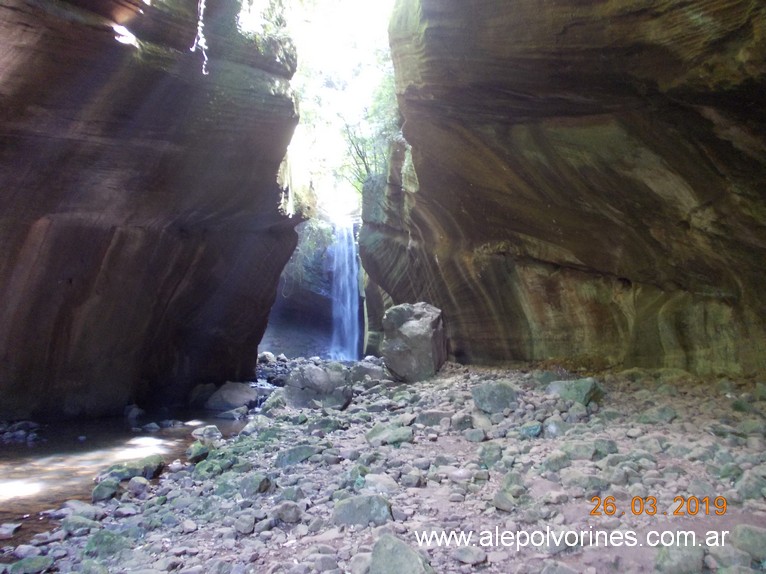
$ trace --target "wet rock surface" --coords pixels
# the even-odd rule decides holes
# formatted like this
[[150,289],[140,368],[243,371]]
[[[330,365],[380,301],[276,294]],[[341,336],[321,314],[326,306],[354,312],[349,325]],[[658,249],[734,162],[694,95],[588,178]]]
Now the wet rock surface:
[[[602,393],[586,405],[552,392],[550,372],[465,367],[449,362],[434,379],[409,385],[367,375],[353,386],[353,396],[347,409],[298,408],[275,402],[265,415],[251,411],[249,423],[238,436],[225,439],[210,426],[198,430],[196,438],[209,448],[206,457],[195,463],[185,460],[170,461],[158,479],[149,479],[145,464],[135,464],[137,472],[115,478],[115,496],[90,502],[71,501],[49,513],[61,521],[59,528],[35,536],[28,544],[3,547],[1,572],[38,572],[50,568],[62,572],[202,572],[233,573],[387,572],[596,573],[608,571],[715,572],[724,568],[739,572],[760,572],[766,544],[766,451],[764,415],[766,402],[755,399],[753,381],[702,381],[665,371],[633,371],[594,377]],[[650,547],[646,542],[649,532],[694,532],[696,542]],[[503,408],[478,409],[475,398],[496,385],[513,387],[514,394],[502,394]],[[509,537],[523,531],[547,536],[547,543],[517,547]],[[451,545],[419,544],[419,536],[452,536]],[[642,419],[664,407],[672,408],[674,415]],[[598,533],[612,541],[612,545],[588,543]],[[466,431],[481,432],[481,443],[466,438]],[[0,530],[10,536],[18,527],[7,523]],[[460,534],[473,537],[469,543],[458,543]],[[616,544],[634,536],[636,545]]]

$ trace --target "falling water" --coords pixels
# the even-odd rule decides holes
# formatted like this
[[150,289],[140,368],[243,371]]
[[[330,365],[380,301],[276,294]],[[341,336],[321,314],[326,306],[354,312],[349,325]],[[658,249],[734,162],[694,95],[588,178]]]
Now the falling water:
[[353,226],[352,221],[336,223],[333,250],[332,275],[332,289],[333,327],[330,354],[332,358],[342,360],[356,360],[358,356],[358,345],[360,336],[359,313],[358,267]]

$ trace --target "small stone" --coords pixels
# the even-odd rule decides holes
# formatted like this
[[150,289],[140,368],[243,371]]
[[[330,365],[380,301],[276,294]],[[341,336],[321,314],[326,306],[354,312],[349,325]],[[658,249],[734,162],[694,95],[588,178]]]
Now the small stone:
[[543,462],[543,467],[549,471],[556,472],[564,468],[569,466],[571,462],[571,458],[569,454],[561,450],[553,450]]
[[146,478],[142,477],[134,477],[129,480],[127,487],[128,492],[135,496],[138,496],[142,494],[147,490],[149,486],[149,482]]
[[271,488],[272,484],[271,480],[264,474],[256,472],[249,472],[240,478],[239,487],[239,492],[243,497],[248,498],[255,496],[257,494],[266,492]]
[[603,391],[594,378],[590,377],[582,379],[563,381],[554,381],[549,384],[547,388],[547,392],[558,396],[565,400],[570,400],[585,406],[587,406],[591,401],[598,400],[603,396]]
[[251,511],[241,513],[235,520],[233,526],[238,534],[247,535],[251,534],[254,530],[256,519],[255,514]]
[[300,522],[303,514],[301,507],[296,502],[288,501],[283,501],[273,510],[274,517],[286,523],[294,524]]
[[389,534],[383,534],[374,545],[370,563],[369,574],[434,574],[434,571],[423,556],[404,542]]
[[313,565],[315,570],[319,572],[326,572],[337,569],[338,565],[337,561],[334,557],[327,554],[318,554],[313,557]]
[[116,479],[105,479],[99,483],[93,488],[91,496],[93,502],[97,502],[111,499],[115,496],[119,488],[119,481]]
[[279,468],[295,465],[308,459],[319,452],[316,447],[309,445],[299,445],[279,452],[275,461],[275,466]]
[[578,574],[578,571],[565,564],[561,562],[555,561],[547,563],[540,573],[541,574]]
[[725,544],[718,546],[712,546],[708,548],[709,555],[713,558],[719,567],[740,566],[749,567],[752,560],[751,556],[746,552],[737,548],[732,544]]
[[396,445],[405,442],[413,442],[413,432],[411,427],[404,427],[393,425],[378,424],[366,434],[365,438],[371,446],[376,447],[388,444]]
[[190,519],[185,519],[181,524],[182,533],[186,534],[194,532],[198,529],[197,525],[194,521]]
[[0,540],[7,540],[12,538],[17,531],[21,528],[21,524],[17,523],[4,523],[0,525]]
[[417,424],[421,424],[428,427],[440,426],[442,419],[449,418],[454,414],[446,411],[432,410],[426,410],[418,413],[415,421]]
[[584,441],[569,441],[571,442],[566,442],[561,445],[561,451],[567,454],[570,460],[594,460],[596,453],[596,449],[595,444],[591,441],[588,442]]
[[101,558],[113,555],[124,549],[129,548],[130,544],[127,538],[119,534],[105,530],[100,530],[90,536],[85,546],[85,554],[92,557]]
[[364,489],[370,491],[380,494],[389,494],[399,490],[399,485],[395,480],[386,474],[377,474],[371,473],[364,476]]
[[518,505],[518,497],[522,496],[527,491],[523,484],[523,478],[517,472],[509,472],[504,477],[498,490],[493,499],[493,504],[497,509],[509,512],[513,511]]
[[53,566],[54,560],[49,556],[36,556],[34,557],[25,558],[12,564],[9,570],[10,574],[37,574],[45,571],[49,569]]
[[337,501],[333,513],[333,520],[336,525],[359,525],[366,526],[370,523],[374,523],[377,527],[392,519],[390,503],[384,498],[378,495],[359,495]]
[[738,524],[733,528],[731,541],[734,547],[748,553],[755,561],[762,561],[766,560],[766,528],[762,528],[754,525],[746,524]]
[[61,525],[64,532],[75,535],[87,533],[93,530],[100,529],[101,525],[99,522],[75,515],[73,515],[63,519]]
[[187,448],[186,453],[186,457],[189,462],[196,463],[201,461],[207,458],[211,450],[210,446],[203,443],[199,441],[196,441]]
[[485,467],[491,467],[501,460],[503,455],[503,450],[499,443],[493,442],[489,442],[479,447],[477,451],[478,458]]
[[658,571],[664,574],[696,574],[702,571],[704,563],[704,559],[705,553],[703,548],[698,546],[671,546],[667,547],[662,547],[659,551],[656,558],[655,565]]
[[238,434],[248,436],[256,434],[262,430],[268,428],[272,425],[272,421],[268,417],[258,414],[260,415],[254,415],[242,429]]
[[355,555],[349,560],[348,569],[349,574],[367,574],[370,568],[372,559],[372,554],[369,552],[360,552]]
[[21,544],[14,549],[13,554],[20,559],[38,556],[42,553],[41,552],[40,548],[29,544]]
[[489,414],[500,413],[509,408],[516,402],[518,393],[517,389],[508,381],[500,380],[477,385],[471,389],[471,393],[475,406],[482,411]]
[[542,432],[543,428],[542,424],[538,421],[530,421],[525,423],[519,428],[519,432],[522,438],[534,438],[539,436]]
[[560,471],[560,476],[562,485],[568,488],[577,487],[583,488],[586,492],[593,491],[601,491],[605,490],[610,486],[607,481],[596,475],[587,473],[578,468],[565,468]]
[[766,495],[766,481],[763,477],[751,470],[745,470],[740,479],[736,482],[735,487],[742,500],[751,499],[760,499]]
[[452,555],[458,561],[465,564],[474,565],[482,564],[487,561],[487,555],[485,551],[479,547],[467,546],[461,546],[454,551]]
[[191,433],[193,437],[197,439],[204,444],[210,445],[217,441],[221,440],[224,437],[216,425],[207,425],[194,429]]
[[668,405],[662,405],[662,406],[650,408],[643,412],[638,418],[638,422],[645,424],[667,424],[671,422],[677,417],[677,413],[674,408]]
[[457,413],[451,417],[450,422],[450,428],[456,431],[461,431],[472,427],[472,418],[470,414],[462,412],[464,413]]
[[573,426],[569,423],[564,421],[559,414],[546,418],[543,425],[544,435],[551,438],[562,436]]
[[486,433],[483,429],[477,428],[473,428],[464,430],[462,434],[465,440],[469,442],[477,443],[485,441],[487,437]]
[[97,483],[109,478],[121,481],[126,481],[135,476],[142,476],[148,479],[152,479],[158,476],[165,464],[162,456],[158,454],[154,454],[139,459],[135,459],[126,461],[112,465],[103,473],[96,478]]
[[400,479],[400,484],[405,487],[410,488],[416,488],[421,486],[424,480],[418,470],[414,470],[409,473],[401,476]]
[[81,516],[90,520],[101,520],[106,514],[103,508],[77,500],[69,500],[64,503],[63,507],[72,511],[73,515]]
[[216,414],[215,418],[221,419],[232,420],[239,420],[244,419],[247,415],[249,410],[247,406],[242,406],[233,409],[224,411]]
[[576,401],[569,409],[567,413],[567,422],[573,424],[587,419],[588,413],[587,408],[582,404]]

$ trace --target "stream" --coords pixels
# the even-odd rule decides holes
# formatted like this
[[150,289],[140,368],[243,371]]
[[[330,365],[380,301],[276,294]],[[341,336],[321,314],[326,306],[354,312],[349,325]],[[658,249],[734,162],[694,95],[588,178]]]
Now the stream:
[[[174,413],[174,418],[184,421],[183,425],[161,429],[157,432],[133,431],[126,418],[114,418],[85,421],[66,421],[44,425],[37,431],[40,438],[32,443],[0,443],[0,523],[19,523],[23,525],[11,539],[0,543],[17,545],[27,541],[36,533],[52,529],[56,526],[41,512],[60,507],[66,500],[75,499],[90,501],[94,476],[113,463],[160,453],[167,463],[184,456],[185,451],[193,439],[191,431],[199,425],[215,424],[226,437],[238,432],[246,422],[213,418],[211,411]],[[142,420],[141,425],[152,421]]]

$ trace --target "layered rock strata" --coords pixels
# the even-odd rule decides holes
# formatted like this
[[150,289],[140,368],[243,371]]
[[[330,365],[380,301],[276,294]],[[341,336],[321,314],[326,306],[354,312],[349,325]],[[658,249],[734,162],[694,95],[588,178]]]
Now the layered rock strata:
[[664,0],[588,2],[398,0],[389,29],[405,138],[395,149],[385,194],[367,199],[360,249],[366,272],[398,303],[425,300],[443,309],[452,355],[462,361],[569,358],[600,364],[680,367],[702,373],[764,371],[766,230],[766,6],[754,0],[707,0],[690,4]]
[[294,221],[280,214],[277,172],[298,119],[288,83],[295,66],[295,55],[288,41],[243,35],[236,28],[238,1],[208,0],[203,20],[208,61],[203,71],[203,53],[189,51],[199,27],[196,2],[115,2],[108,0],[1,0],[0,11],[0,231],[0,417],[99,415],[119,411],[129,400],[179,398],[195,382],[238,380],[253,374],[257,351],[280,273],[295,245]]

